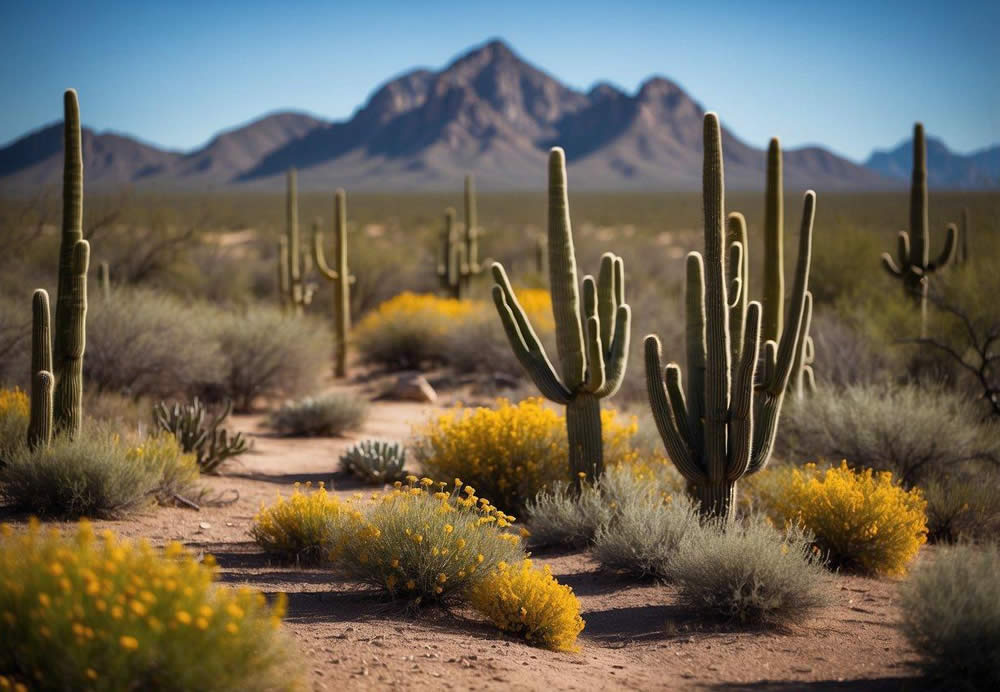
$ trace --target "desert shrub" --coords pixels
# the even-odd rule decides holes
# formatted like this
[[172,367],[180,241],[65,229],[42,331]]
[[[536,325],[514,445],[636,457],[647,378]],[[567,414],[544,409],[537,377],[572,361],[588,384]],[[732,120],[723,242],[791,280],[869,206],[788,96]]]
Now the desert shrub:
[[477,310],[478,303],[438,297],[432,295],[404,292],[381,304],[360,321],[354,333],[354,339],[363,360],[390,369],[417,369],[424,362],[445,362],[450,329],[455,321],[463,319]]
[[502,564],[469,592],[470,604],[501,630],[523,637],[528,643],[557,651],[577,651],[576,638],[585,626],[580,615],[580,604],[570,587],[559,583],[552,575],[549,567],[540,568],[533,566],[531,560],[525,559],[517,565]]
[[1000,474],[995,471],[984,471],[980,473],[959,474],[929,481],[923,488],[927,509],[928,541],[935,542],[981,541],[994,539],[1000,531]]
[[19,684],[38,690],[114,690],[137,689],[174,690],[281,690],[301,688],[290,642],[278,631],[285,601],[269,607],[262,594],[243,588],[238,590],[217,586],[210,556],[203,565],[175,542],[161,552],[142,542],[119,541],[108,531],[98,540],[89,524],[83,521],[72,538],[44,531],[33,521],[28,530],[16,534],[5,524],[0,539],[0,629],[0,672],[5,690]]
[[591,543],[599,528],[606,525],[623,510],[645,511],[650,503],[661,503],[681,490],[681,485],[675,481],[676,473],[672,464],[660,459],[651,463],[644,461],[610,466],[595,484],[583,486],[578,493],[567,483],[560,481],[541,491],[525,504],[524,517],[530,528],[532,545],[554,545],[559,544],[578,547]]
[[11,456],[9,462],[0,472],[4,495],[15,506],[38,515],[69,518],[84,517],[115,517],[155,499],[169,504],[176,494],[183,495],[193,486],[199,476],[193,456],[182,453],[175,441],[166,436],[122,438],[101,424],[85,427],[74,439],[58,434],[49,446],[29,450],[26,445],[18,448]]
[[270,308],[256,308],[245,314],[226,314],[218,317],[210,328],[218,342],[224,360],[217,386],[212,386],[204,395],[211,400],[231,399],[237,412],[250,411],[257,397],[297,397],[315,387],[319,374],[327,370],[332,347],[329,336],[329,329],[306,318],[287,319],[279,310]]
[[653,489],[646,492],[634,490],[615,505],[612,518],[597,529],[593,542],[593,556],[603,567],[640,578],[652,577],[669,578],[667,567],[669,558],[676,552],[681,541],[688,531],[699,529],[699,517],[696,506],[682,493],[668,498]]
[[30,414],[30,403],[28,395],[21,390],[16,389],[0,389],[0,466],[4,463],[6,457],[10,456],[17,448],[26,443]]
[[[568,480],[568,448],[564,418],[538,399],[526,399],[517,404],[501,399],[495,408],[457,409],[444,414],[418,430],[418,437],[412,446],[415,458],[430,475],[443,478],[461,478],[476,487],[482,495],[505,511],[518,513],[527,501],[555,482]],[[613,410],[603,410],[602,421],[606,464],[635,463],[640,455],[629,445],[637,427],[634,421],[622,422]]]
[[[109,391],[101,392],[85,387],[83,395],[83,406],[85,418],[91,421],[95,421],[116,429],[131,430],[138,430],[149,426],[150,422],[151,403],[145,398],[138,398],[117,392]],[[88,425],[89,421],[83,424]]]
[[28,291],[22,300],[16,299],[12,293],[0,292],[0,356],[0,386],[29,386],[30,382],[31,314],[31,295]]
[[211,331],[211,323],[220,316],[216,310],[208,308],[193,308],[170,296],[143,289],[115,290],[109,300],[91,299],[87,315],[87,338],[84,374],[90,386],[100,392],[117,392],[133,396],[160,397],[187,394],[197,385],[215,380],[224,363]]
[[355,393],[337,392],[317,397],[309,397],[296,401],[286,402],[268,415],[268,426],[280,434],[290,436],[334,436],[358,427],[362,424],[367,414],[368,404]]
[[349,577],[383,591],[393,598],[405,599],[416,604],[459,599],[502,563],[513,564],[524,558],[520,537],[506,530],[514,519],[477,497],[473,488],[458,481],[448,491],[445,483],[438,483],[436,493],[432,479],[409,476],[408,483],[376,496],[350,513],[333,548],[335,564]]
[[926,503],[918,489],[906,490],[893,480],[891,472],[856,471],[849,468],[846,462],[821,472],[813,463],[800,468],[786,467],[767,470],[755,486],[763,508],[775,522],[801,525],[814,535],[816,544],[833,566],[873,574],[901,574],[926,540]]
[[177,403],[170,407],[164,402],[158,403],[153,409],[154,422],[159,430],[174,437],[184,452],[193,454],[199,470],[205,473],[214,473],[228,458],[233,458],[247,451],[250,446],[239,431],[231,437],[227,429],[220,427],[231,411],[232,406],[229,402],[218,414],[206,420],[206,409],[196,396],[191,404],[182,405]]
[[346,506],[326,491],[322,484],[312,493],[303,492],[297,483],[292,496],[286,499],[279,496],[275,504],[262,508],[255,516],[251,531],[253,538],[266,552],[296,563],[317,563],[326,560],[331,546],[336,540],[336,534],[339,529],[338,521],[346,510]]
[[341,469],[364,482],[379,485],[404,480],[407,474],[405,468],[406,454],[405,449],[397,442],[374,440],[364,440],[347,449],[340,458]]
[[914,485],[929,477],[948,472],[968,462],[983,461],[996,465],[1000,464],[1000,427],[979,422],[980,413],[971,402],[945,390],[903,386],[856,386],[840,390],[824,389],[800,402],[793,402],[784,408],[779,434],[777,454],[785,459],[808,459],[833,463],[846,459],[855,466],[892,471],[907,486]]
[[1000,688],[1000,578],[1000,549],[995,544],[982,546],[967,545],[943,548],[929,563],[920,566],[901,588],[902,631],[920,655],[926,673],[946,683],[947,689],[990,690]]
[[751,516],[745,521],[728,526],[717,522],[708,522],[696,529],[686,531],[675,552],[670,556],[664,571],[677,588],[680,602],[698,612],[750,625],[778,626],[801,621],[829,602],[829,577],[812,545],[811,536],[794,526],[785,533],[776,529],[760,516]]
[[875,341],[857,325],[855,320],[825,306],[817,306],[810,325],[810,335],[814,341],[817,358],[813,367],[820,387],[841,387],[853,385],[868,385],[884,381],[888,378],[888,370],[892,359],[886,354],[887,344]]

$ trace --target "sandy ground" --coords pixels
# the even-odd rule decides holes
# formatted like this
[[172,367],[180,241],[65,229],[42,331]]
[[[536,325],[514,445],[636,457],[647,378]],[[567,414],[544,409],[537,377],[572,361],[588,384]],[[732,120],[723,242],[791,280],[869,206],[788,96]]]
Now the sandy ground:
[[286,592],[290,598],[286,625],[298,643],[315,690],[393,689],[584,690],[922,690],[912,664],[915,656],[894,626],[898,618],[895,580],[837,576],[835,605],[807,624],[783,633],[751,631],[732,626],[707,625],[678,605],[671,587],[628,582],[602,572],[584,552],[541,552],[533,556],[578,594],[586,624],[579,653],[554,653],[529,647],[496,631],[470,613],[434,611],[409,614],[324,571],[274,563],[256,547],[247,534],[255,511],[278,493],[289,494],[294,481],[323,481],[345,496],[362,488],[334,478],[339,452],[357,439],[372,436],[406,441],[413,425],[425,421],[441,407],[397,402],[375,402],[365,428],[345,439],[282,439],[265,434],[259,416],[233,417],[233,426],[254,436],[254,450],[226,469],[228,475],[204,478],[205,489],[218,493],[240,492],[237,503],[201,509],[157,508],[123,520],[98,523],[123,535],[147,537],[156,544],[175,539],[216,556],[223,582],[249,585],[268,593]]

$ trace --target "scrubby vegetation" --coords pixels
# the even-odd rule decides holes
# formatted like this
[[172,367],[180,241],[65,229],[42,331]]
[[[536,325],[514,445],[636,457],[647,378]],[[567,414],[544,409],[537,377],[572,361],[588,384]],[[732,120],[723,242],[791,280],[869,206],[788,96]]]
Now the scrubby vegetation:
[[341,455],[340,462],[341,469],[364,482],[379,485],[404,480],[407,474],[405,467],[407,450],[398,443],[379,440],[363,440],[347,450]]
[[304,492],[297,483],[293,493],[289,499],[279,497],[274,504],[262,508],[255,516],[251,531],[252,537],[266,552],[295,563],[318,563],[328,559],[337,536],[339,521],[346,510],[345,505],[329,494],[322,484],[313,492]]
[[296,401],[287,401],[271,412],[268,418],[268,425],[279,434],[289,436],[332,436],[339,435],[348,430],[358,428],[367,416],[368,402],[352,393],[340,392],[316,397],[309,397]]
[[1000,548],[992,544],[978,547],[967,545],[942,549],[929,563],[920,566],[901,588],[902,631],[919,654],[926,673],[951,689],[978,690],[995,689],[1000,683],[1000,581],[996,578],[1000,567]]
[[175,542],[161,552],[142,542],[121,541],[108,531],[98,538],[89,524],[82,523],[71,538],[45,532],[33,521],[25,532],[15,533],[10,525],[3,524],[0,545],[0,637],[6,643],[0,651],[0,687],[7,689],[74,690],[154,689],[159,690],[300,690],[303,682],[289,641],[280,630],[285,600],[268,605],[263,595],[246,588],[232,589],[215,585],[216,573],[209,558],[202,564]]

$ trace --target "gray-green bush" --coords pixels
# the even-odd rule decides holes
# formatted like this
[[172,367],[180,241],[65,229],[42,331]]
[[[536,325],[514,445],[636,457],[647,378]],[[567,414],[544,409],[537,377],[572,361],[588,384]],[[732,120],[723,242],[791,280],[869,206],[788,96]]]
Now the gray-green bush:
[[405,468],[406,456],[406,449],[397,442],[378,440],[363,440],[345,451],[340,458],[341,469],[364,482],[379,485],[404,480],[408,473]]
[[920,655],[923,668],[928,675],[945,683],[949,690],[994,690],[1000,688],[1000,578],[1000,549],[995,544],[984,546],[965,545],[943,548],[930,560],[918,568],[900,589],[902,622],[901,628],[910,643]]
[[979,542],[993,540],[1000,534],[1000,472],[994,470],[985,472],[949,474],[938,479],[931,479],[922,487],[926,504],[928,541],[951,543],[962,541],[974,541]]
[[366,418],[369,404],[355,393],[337,392],[318,397],[309,397],[296,401],[287,401],[269,414],[268,425],[279,434],[289,436],[335,436],[360,426]]
[[804,620],[831,601],[830,578],[821,560],[813,549],[811,536],[793,527],[786,534],[772,527],[762,516],[753,516],[730,525],[718,520],[710,520],[694,530],[688,530],[663,568],[665,574],[676,585],[680,602],[698,613],[748,625],[781,626]]

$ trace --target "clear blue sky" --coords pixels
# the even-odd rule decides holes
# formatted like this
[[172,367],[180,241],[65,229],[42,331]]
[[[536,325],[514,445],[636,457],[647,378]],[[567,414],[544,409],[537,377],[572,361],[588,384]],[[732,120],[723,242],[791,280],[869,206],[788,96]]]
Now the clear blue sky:
[[789,146],[818,142],[857,160],[906,138],[916,118],[958,151],[966,152],[1000,141],[1000,1],[755,2],[671,3],[655,0],[642,2],[501,0],[491,3],[375,0],[359,3],[308,0],[223,2],[219,0],[121,1],[2,0],[0,20],[0,144],[61,117],[61,90],[70,86],[79,89],[85,125],[118,131],[170,148],[193,149],[217,132],[275,110],[294,109],[333,119],[347,118],[383,81],[418,65],[439,68],[457,55],[491,37],[502,37],[523,57],[574,87],[584,88],[605,79],[631,91],[653,73],[673,78],[745,140],[760,146],[775,133]]

